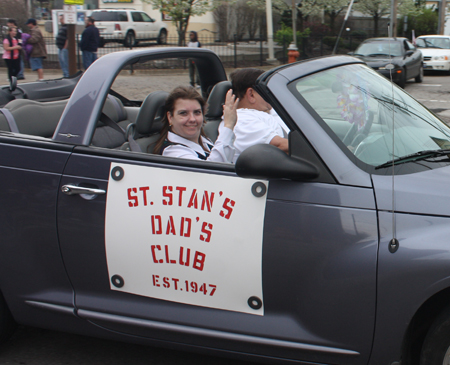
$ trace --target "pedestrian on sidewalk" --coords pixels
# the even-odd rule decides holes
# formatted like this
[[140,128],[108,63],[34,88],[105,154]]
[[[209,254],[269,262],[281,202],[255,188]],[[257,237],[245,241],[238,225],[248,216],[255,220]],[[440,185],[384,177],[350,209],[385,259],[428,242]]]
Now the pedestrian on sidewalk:
[[83,61],[83,65],[86,70],[97,58],[97,50],[100,43],[99,29],[95,25],[95,18],[88,16],[85,21],[85,25],[86,27],[82,34],[81,42],[80,40],[79,45],[82,52]]
[[31,18],[27,20],[26,24],[30,29],[30,37],[26,43],[33,45],[33,49],[30,56],[30,66],[33,71],[37,71],[38,77],[38,81],[44,80],[43,65],[43,59],[47,57],[47,54],[45,41],[35,19]]
[[63,73],[63,77],[69,77],[69,70],[68,49],[67,26],[64,21],[64,15],[59,15],[60,24],[58,32],[56,39],[56,43],[58,50],[59,62]]
[[[22,38],[22,31],[19,27],[18,29],[17,23],[15,19],[11,18],[7,20],[7,27],[10,28],[14,27],[17,29],[17,33],[16,38],[20,45]],[[22,80],[25,79],[24,74],[24,57],[23,52],[19,51],[20,64],[20,68],[19,72],[16,76],[18,80]]]
[[[190,85],[195,88],[197,83],[197,88],[200,88],[200,80],[197,68],[195,62],[192,58],[188,60],[189,66]],[[189,44],[188,42],[188,47],[199,48],[201,47],[201,43],[198,40],[197,32],[193,31],[191,31],[189,35],[190,39]]]
[[8,69],[8,77],[11,82],[12,76],[16,77],[20,70],[20,51],[22,48],[18,41],[16,37],[17,33],[17,28],[13,27],[8,27],[8,33],[7,37],[3,41],[3,48],[4,50],[3,55],[3,59],[4,59]]

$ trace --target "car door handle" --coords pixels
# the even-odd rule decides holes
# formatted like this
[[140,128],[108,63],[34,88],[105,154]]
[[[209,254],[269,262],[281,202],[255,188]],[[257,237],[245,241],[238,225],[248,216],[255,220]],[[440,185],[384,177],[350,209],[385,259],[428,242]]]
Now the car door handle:
[[76,185],[66,184],[68,185],[63,185],[61,189],[62,192],[68,195],[84,194],[91,195],[96,195],[105,194],[106,192],[105,190],[101,189],[90,188],[77,186]]

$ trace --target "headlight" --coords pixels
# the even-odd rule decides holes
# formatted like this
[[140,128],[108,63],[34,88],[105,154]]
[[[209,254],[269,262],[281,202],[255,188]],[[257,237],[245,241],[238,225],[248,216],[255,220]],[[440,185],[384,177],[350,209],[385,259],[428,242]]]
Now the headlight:
[[433,57],[434,60],[439,61],[445,61],[449,59],[450,58],[446,55],[444,56],[437,56]]
[[386,66],[382,66],[377,69],[381,70],[394,70],[399,68],[399,66],[395,64],[387,64]]

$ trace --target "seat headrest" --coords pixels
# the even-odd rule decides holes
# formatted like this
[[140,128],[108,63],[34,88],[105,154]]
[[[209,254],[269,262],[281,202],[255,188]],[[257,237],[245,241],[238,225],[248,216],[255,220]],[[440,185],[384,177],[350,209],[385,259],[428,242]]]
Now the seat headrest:
[[207,119],[216,118],[220,118],[223,113],[223,105],[225,101],[226,94],[228,90],[232,88],[232,85],[230,81],[223,81],[216,84],[213,88],[208,98],[207,105],[208,103],[208,109],[205,116]]
[[140,110],[136,119],[136,130],[139,134],[146,135],[154,133],[159,132],[163,126],[162,121],[164,117],[165,113],[165,102],[169,94],[168,92],[162,91],[156,91],[149,94],[143,102],[140,108]]
[[117,123],[118,122],[127,119],[127,114],[122,102],[117,98],[109,94],[108,95],[108,96],[103,107],[102,112],[107,115],[110,119]]

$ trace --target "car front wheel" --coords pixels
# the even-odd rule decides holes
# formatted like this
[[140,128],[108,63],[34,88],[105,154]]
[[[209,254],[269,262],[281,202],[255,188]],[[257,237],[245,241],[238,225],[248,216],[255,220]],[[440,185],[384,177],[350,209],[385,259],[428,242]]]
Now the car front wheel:
[[424,75],[423,64],[422,66],[421,64],[420,69],[418,76],[416,76],[415,81],[417,83],[421,83],[423,80]]
[[12,334],[16,328],[16,323],[15,323],[11,314],[1,293],[0,294],[0,343],[1,343],[7,340]]
[[424,345],[423,343],[420,359],[420,365],[450,365],[450,307],[449,307],[441,313],[436,319],[430,328],[425,338]]
[[158,44],[167,44],[167,31],[164,29],[162,29],[159,34],[157,41]]

